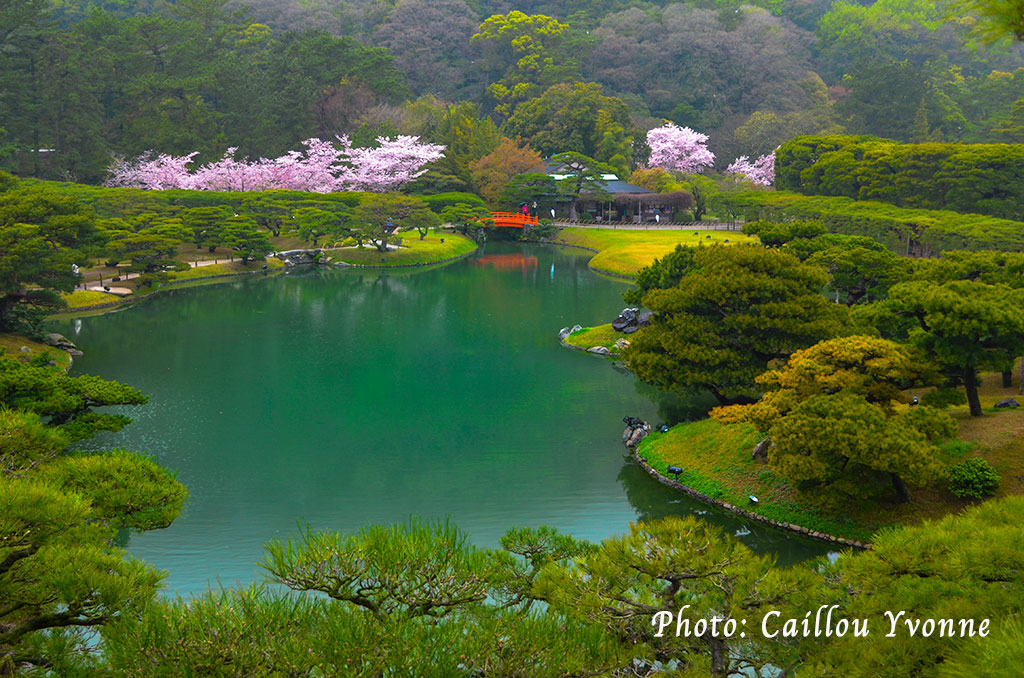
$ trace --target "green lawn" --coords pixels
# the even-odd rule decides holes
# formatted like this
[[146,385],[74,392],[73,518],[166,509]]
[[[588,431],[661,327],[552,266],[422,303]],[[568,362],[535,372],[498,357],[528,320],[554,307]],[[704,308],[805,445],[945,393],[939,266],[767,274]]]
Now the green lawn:
[[566,337],[565,342],[570,345],[586,349],[596,346],[602,346],[608,348],[614,352],[619,352],[615,347],[615,342],[621,338],[629,338],[629,335],[614,331],[610,323],[590,328],[584,328]]
[[399,266],[424,265],[466,255],[474,251],[478,247],[471,238],[456,234],[431,232],[424,240],[419,240],[419,234],[415,232],[403,234],[402,248],[382,253],[371,246],[360,248],[330,250],[329,255],[333,261],[356,265],[387,267]]
[[674,250],[677,244],[693,246],[700,244],[721,243],[727,240],[731,243],[758,242],[755,237],[745,235],[737,231],[652,230],[587,229],[570,227],[561,231],[557,239],[568,244],[583,246],[600,251],[590,261],[591,266],[602,271],[632,277],[642,268],[651,264],[655,260]]

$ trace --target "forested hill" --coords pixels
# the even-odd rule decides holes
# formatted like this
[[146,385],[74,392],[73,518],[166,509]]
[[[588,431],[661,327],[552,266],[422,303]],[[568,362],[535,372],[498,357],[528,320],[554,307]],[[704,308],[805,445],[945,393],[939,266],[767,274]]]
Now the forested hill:
[[416,134],[436,143],[463,145],[432,172],[430,190],[465,189],[465,166],[493,149],[501,135],[520,138],[541,152],[576,151],[623,167],[644,161],[643,132],[665,119],[706,133],[722,167],[739,154],[758,156],[797,134],[840,133],[871,134],[903,141],[1024,142],[1024,46],[1010,42],[980,43],[974,17],[932,0],[831,1],[827,0],[699,0],[695,2],[428,0],[21,0],[0,4],[0,168],[24,175],[101,182],[113,156],[133,156],[151,150],[210,160],[237,146],[239,155],[272,157],[296,148],[304,138],[350,134],[357,144],[372,144],[377,135]]

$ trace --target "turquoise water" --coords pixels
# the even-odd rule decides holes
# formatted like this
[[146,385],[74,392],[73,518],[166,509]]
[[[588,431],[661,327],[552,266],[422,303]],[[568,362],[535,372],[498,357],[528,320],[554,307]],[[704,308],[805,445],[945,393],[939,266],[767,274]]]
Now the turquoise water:
[[218,285],[170,291],[118,312],[55,324],[86,352],[74,365],[74,374],[90,373],[131,384],[150,396],[150,404],[128,411],[135,421],[122,432],[96,438],[94,444],[149,451],[187,486],[191,494],[183,515],[167,530],[129,536],[129,552],[168,572],[167,592],[186,594],[263,577],[257,564],[265,540],[297,534],[300,524],[349,532],[371,523],[401,522],[412,516],[453,519],[478,545],[493,546],[509,526],[549,524],[583,539],[597,540],[626,531],[631,520],[697,513],[723,526],[756,550],[778,553],[780,562],[792,562],[828,551],[827,546],[746,522],[684,497],[655,482],[625,457],[620,441],[623,415],[641,416],[654,423],[699,416],[711,403],[704,399],[670,402],[614,363],[560,347],[555,334],[561,326],[608,322],[622,306],[623,284],[594,275],[585,265],[590,253],[551,247],[497,244],[468,259],[432,271],[308,270],[273,277],[249,276]]

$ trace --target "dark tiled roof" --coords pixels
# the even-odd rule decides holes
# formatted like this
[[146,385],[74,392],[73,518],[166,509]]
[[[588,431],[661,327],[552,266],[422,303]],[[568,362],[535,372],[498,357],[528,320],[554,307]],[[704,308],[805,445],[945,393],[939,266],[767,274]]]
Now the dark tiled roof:
[[605,182],[604,189],[608,192],[614,194],[622,193],[641,194],[654,194],[654,192],[642,187],[638,186],[619,180]]

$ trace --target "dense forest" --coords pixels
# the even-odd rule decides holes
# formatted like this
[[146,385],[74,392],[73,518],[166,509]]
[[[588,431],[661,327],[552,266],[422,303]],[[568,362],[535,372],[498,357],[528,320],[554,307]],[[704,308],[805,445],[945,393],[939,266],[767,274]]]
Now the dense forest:
[[210,161],[237,147],[237,157],[273,157],[297,148],[305,138],[348,135],[356,146],[374,145],[376,137],[410,134],[449,148],[419,185],[420,190],[474,190],[467,165],[497,148],[502,136],[520,138],[545,156],[572,150],[629,170],[645,163],[644,132],[667,120],[707,133],[720,170],[738,155],[758,156],[797,135],[828,133],[869,134],[907,142],[1024,142],[1024,47],[1007,38],[986,42],[975,17],[955,4],[925,0],[880,0],[871,4],[844,0],[700,0],[688,2],[601,0],[568,3],[441,0],[176,0],[28,0],[0,4],[0,168],[19,175],[97,183],[104,181],[114,157],[136,157],[147,151],[184,155],[196,151],[198,161]]

